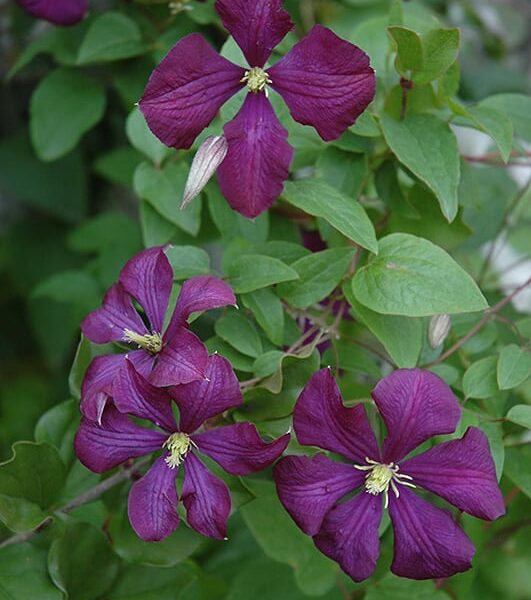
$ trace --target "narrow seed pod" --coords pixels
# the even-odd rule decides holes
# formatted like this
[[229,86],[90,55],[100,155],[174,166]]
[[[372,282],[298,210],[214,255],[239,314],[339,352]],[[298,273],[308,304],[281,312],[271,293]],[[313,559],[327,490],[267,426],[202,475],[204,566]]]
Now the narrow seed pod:
[[434,349],[443,343],[449,333],[451,326],[451,320],[448,314],[443,314],[439,315],[436,315],[431,318],[428,331],[428,339],[430,346]]
[[223,162],[228,150],[228,143],[224,136],[209,136],[204,141],[199,148],[193,160],[187,180],[181,205],[181,209],[185,208],[193,199],[199,195],[219,166]]

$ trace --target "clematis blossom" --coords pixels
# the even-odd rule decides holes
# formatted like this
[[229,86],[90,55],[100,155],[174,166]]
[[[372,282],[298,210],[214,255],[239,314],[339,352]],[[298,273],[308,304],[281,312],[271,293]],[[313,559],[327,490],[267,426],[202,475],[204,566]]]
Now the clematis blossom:
[[[123,362],[113,387],[114,401],[105,410],[100,424],[84,417],[75,438],[75,450],[80,461],[92,471],[100,473],[113,468],[129,459],[160,452],[147,473],[132,486],[129,496],[128,513],[131,525],[140,538],[147,541],[159,541],[171,534],[178,525],[176,478],[182,465],[184,472],[184,479],[180,498],[186,508],[188,525],[203,535],[223,540],[226,535],[226,525],[231,506],[229,490],[223,481],[210,472],[200,458],[201,453],[214,460],[227,472],[233,475],[245,475],[265,468],[273,463],[284,450],[289,440],[289,433],[269,443],[263,441],[252,424],[245,422],[213,428],[205,427],[205,421],[243,403],[237,379],[228,361],[218,355],[210,356],[205,372],[206,379],[167,389],[156,388],[138,373],[128,359]],[[149,421],[158,427],[148,429],[133,423],[127,414]],[[171,410],[173,401],[178,405],[180,416],[178,426]]]
[[82,20],[88,9],[88,0],[17,0],[17,3],[28,13],[37,18],[42,19],[61,26],[70,26]]
[[[139,372],[157,386],[165,386],[181,384],[204,378],[208,355],[205,345],[188,329],[187,320],[192,313],[237,303],[231,287],[220,279],[209,276],[194,277],[183,284],[174,310],[165,328],[165,320],[173,283],[173,271],[162,247],[153,247],[141,252],[128,261],[120,273],[118,282],[109,289],[104,298],[102,306],[88,315],[81,325],[82,333],[91,341],[98,344],[113,342],[128,343],[139,348],[126,354],[114,354],[96,357],[89,366],[82,387],[81,411],[89,418],[99,420],[112,390],[113,382],[117,371],[126,356]],[[147,323],[143,319],[133,304],[134,300],[142,307]]]
[[233,209],[252,219],[268,208],[281,193],[289,172],[293,150],[287,141],[288,133],[279,121],[268,99],[268,87],[278,92],[287,104],[293,119],[300,123],[313,126],[325,141],[336,139],[353,123],[374,98],[375,76],[367,55],[356,46],[340,38],[327,28],[317,25],[278,62],[269,68],[265,66],[272,52],[294,25],[289,15],[282,7],[282,0],[217,0],[215,5],[225,27],[232,35],[248,61],[248,67],[238,66],[216,53],[200,34],[189,34],[175,45],[151,75],[139,105],[151,130],[164,144],[180,149],[187,149],[214,118],[223,104],[245,86],[248,92],[242,107],[234,119],[223,127],[229,151],[218,170],[218,179],[223,194]]
[[470,568],[474,550],[473,544],[447,511],[432,505],[415,493],[422,488],[439,496],[459,509],[481,519],[492,520],[502,515],[505,510],[486,436],[477,428],[470,426],[462,438],[441,443],[426,451],[408,458],[410,452],[433,436],[455,432],[462,411],[449,387],[434,374],[418,369],[400,369],[381,380],[373,391],[373,398],[386,426],[387,435],[380,450],[362,405],[346,408],[330,370],[324,369],[313,375],[298,399],[294,414],[294,427],[300,444],[316,446],[342,456],[348,462],[339,462],[324,455],[286,457],[276,465],[274,475],[281,502],[300,528],[312,537],[317,548],[335,561],[357,582],[372,575],[379,553],[379,526],[384,508],[388,508],[394,532],[394,557],[391,569],[396,575],[414,579],[448,577]]

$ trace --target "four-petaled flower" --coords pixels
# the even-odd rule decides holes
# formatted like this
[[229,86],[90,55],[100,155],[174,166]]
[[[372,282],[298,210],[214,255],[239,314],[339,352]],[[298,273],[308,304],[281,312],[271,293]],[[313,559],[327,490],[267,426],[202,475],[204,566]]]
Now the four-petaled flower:
[[[289,440],[289,433],[267,444],[260,438],[254,425],[245,422],[210,429],[202,427],[206,421],[242,403],[242,397],[237,379],[228,361],[217,355],[209,357],[204,379],[166,390],[152,386],[134,368],[129,360],[124,360],[113,386],[114,405],[109,404],[105,410],[100,424],[84,417],[75,438],[75,450],[80,461],[91,470],[100,473],[115,467],[128,459],[143,456],[162,449],[162,454],[157,458],[147,473],[132,486],[129,496],[128,512],[130,521],[137,534],[146,541],[159,541],[170,535],[178,525],[176,481],[179,465],[184,467],[184,476],[181,497],[187,512],[187,523],[201,534],[220,539],[226,536],[226,524],[231,508],[230,494],[225,484],[207,469],[197,455],[203,453],[215,461],[227,472],[233,475],[244,475],[263,469],[273,463],[283,452]],[[145,419],[158,426],[159,430],[143,428],[134,423],[124,413]],[[171,410],[173,400],[178,405],[180,416],[178,426]]]
[[[108,290],[101,307],[88,315],[81,325],[82,332],[90,341],[101,344],[115,341],[131,343],[139,348],[128,353],[127,357],[139,372],[157,386],[165,386],[181,384],[204,378],[208,353],[202,342],[188,329],[187,320],[191,313],[237,303],[235,297],[229,285],[217,278],[210,276],[199,276],[186,281],[183,285],[166,329],[164,323],[173,284],[173,271],[162,247],[153,247],[141,252],[128,261],[120,273],[119,281]],[[100,419],[108,397],[112,394],[112,386],[115,375],[126,354],[112,354],[94,358],[83,381],[81,409],[86,416],[94,420]],[[142,307],[149,324],[145,323],[133,305],[133,299]]]
[[[397,575],[414,579],[447,577],[470,568],[474,547],[464,532],[457,526],[449,512],[435,507],[411,490],[421,488],[438,495],[461,510],[479,518],[493,520],[505,513],[503,498],[497,484],[495,469],[486,437],[479,429],[470,426],[462,438],[441,443],[422,453],[406,458],[410,452],[433,436],[454,432],[462,411],[448,386],[434,374],[418,369],[397,370],[379,382],[373,391],[373,398],[387,428],[387,436],[380,451],[362,404],[347,409],[343,404],[340,392],[329,369],[324,369],[313,375],[298,400],[294,412],[294,429],[301,444],[319,447],[345,457],[349,462],[337,462],[323,455],[286,457],[276,465],[274,475],[280,499],[288,512],[305,533],[312,536],[317,548],[340,564],[341,568],[357,582],[372,575],[379,553],[379,526],[382,515],[382,505],[388,506],[394,533],[394,559],[390,569]],[[360,492],[340,503],[340,500],[359,488]]]
[[46,20],[60,26],[67,26],[72,25],[82,20],[88,9],[88,0],[17,0],[18,4],[26,11],[33,16],[42,19]]
[[281,60],[265,70],[265,65],[273,50],[294,26],[289,15],[282,7],[282,0],[216,0],[216,8],[224,25],[241,48],[250,66],[248,70],[236,65],[217,54],[200,34],[191,34],[178,42],[151,75],[139,105],[150,128],[166,145],[181,149],[189,148],[201,131],[209,125],[225,102],[246,85],[248,93],[239,114],[223,128],[229,147],[226,157],[218,170],[218,178],[222,192],[233,209],[252,219],[268,208],[281,193],[289,172],[293,151],[287,141],[288,133],[278,120],[267,97],[268,86],[279,93],[287,104],[293,118],[300,123],[313,126],[325,141],[336,140],[357,118],[374,98],[375,77],[367,55],[359,48],[335,35],[331,30],[318,25]]

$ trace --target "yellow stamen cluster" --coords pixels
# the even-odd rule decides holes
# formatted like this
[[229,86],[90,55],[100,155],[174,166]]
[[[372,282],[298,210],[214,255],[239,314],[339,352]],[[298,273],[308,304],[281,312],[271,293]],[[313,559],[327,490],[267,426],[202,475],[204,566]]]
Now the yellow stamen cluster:
[[164,459],[169,468],[174,469],[181,464],[192,446],[196,447],[196,445],[186,433],[178,432],[173,434],[164,442],[163,447],[169,451],[169,455]]
[[162,349],[163,342],[161,334],[157,332],[153,332],[152,334],[147,334],[141,335],[129,329],[125,329],[123,337],[124,341],[137,344],[141,348],[152,354],[158,354]]
[[253,93],[257,93],[265,90],[266,98],[268,95],[268,91],[266,87],[267,85],[273,83],[269,76],[267,72],[262,69],[258,67],[254,67],[247,71],[246,70],[244,77],[240,81],[247,84],[249,91]]
[[176,15],[183,11],[187,11],[193,8],[187,4],[189,0],[173,0],[168,3],[169,10],[172,15]]
[[417,487],[411,482],[412,477],[408,475],[399,473],[399,466],[394,463],[384,464],[365,457],[367,465],[353,465],[356,469],[367,472],[365,478],[365,487],[368,494],[377,495],[383,492],[385,500],[384,507],[388,508],[388,490],[390,486],[397,499],[399,497],[399,490],[397,484],[408,486],[413,488]]

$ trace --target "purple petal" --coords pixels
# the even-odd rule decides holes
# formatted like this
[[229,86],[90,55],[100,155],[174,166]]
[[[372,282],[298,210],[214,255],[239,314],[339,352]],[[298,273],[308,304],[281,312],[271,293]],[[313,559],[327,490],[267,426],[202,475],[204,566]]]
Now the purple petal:
[[193,436],[193,440],[201,451],[217,462],[224,470],[233,475],[245,475],[262,470],[271,465],[282,454],[289,442],[291,436],[287,434],[269,443],[263,441],[252,423],[243,422],[232,425],[216,428]]
[[373,573],[379,554],[379,537],[378,530],[382,515],[382,501],[380,497],[363,492],[353,498],[329,511],[318,534],[314,538],[314,542],[317,548],[327,556],[338,562],[341,568],[355,581],[361,581],[367,578]]
[[279,497],[284,507],[294,520],[305,533],[312,536],[318,532],[327,513],[338,500],[362,484],[365,476],[351,465],[330,460],[324,455],[318,454],[311,458],[304,456],[289,456],[282,459],[274,468],[274,476]]
[[476,428],[469,427],[462,439],[449,441],[438,445],[427,451],[408,460],[400,465],[401,471],[413,477],[414,483],[440,496],[460,509],[476,517],[488,520],[494,520],[505,513],[504,500],[497,483],[495,467],[491,455],[488,441],[483,432]]
[[449,512],[439,509],[420,498],[403,486],[399,486],[400,496],[398,500],[390,491],[389,496],[389,511],[394,531],[395,541],[394,559],[391,568],[392,572],[396,575],[413,579],[425,579],[449,577],[470,568],[475,549],[469,538],[454,522]]
[[127,352],[127,358],[133,365],[136,371],[145,378],[148,379],[150,375],[156,360],[157,355],[151,354],[141,349]]
[[194,312],[201,312],[222,307],[229,305],[236,305],[236,299],[233,291],[229,284],[218,278],[211,276],[198,276],[185,281],[181,289],[178,299],[177,304],[170,323],[163,339],[168,339],[173,336],[176,329],[185,325],[190,315]]
[[119,280],[125,291],[135,298],[144,310],[149,321],[152,332],[162,333],[163,324],[173,283],[173,271],[162,247],[154,247],[141,252],[128,261],[120,273]]
[[365,457],[377,460],[380,455],[376,439],[367,419],[364,407],[360,404],[351,408],[346,408],[343,404],[340,391],[330,370],[326,368],[315,373],[307,384],[299,397],[294,410],[294,426],[299,442],[304,445],[311,445],[335,452],[348,458],[359,464],[365,464]]
[[81,324],[81,329],[84,335],[92,342],[101,344],[116,341],[124,340],[124,331],[127,329],[144,336],[147,332],[145,325],[133,306],[130,297],[119,282],[110,288],[105,296],[101,307],[90,313]]
[[226,526],[231,508],[231,501],[229,491],[225,483],[211,473],[194,454],[189,453],[186,458],[184,464],[185,473],[182,494],[182,499],[187,512],[187,523],[200,534],[218,539],[224,539],[226,535]]
[[251,67],[263,67],[273,50],[294,26],[289,14],[282,7],[282,0],[262,0],[258,1],[240,0],[217,0],[215,6],[224,26],[232,35],[243,52]]
[[161,541],[172,533],[179,524],[179,517],[177,511],[177,497],[175,481],[178,470],[169,469],[162,455],[155,462],[144,476],[133,485],[129,493],[128,506],[128,514],[131,525],[138,536],[145,541]]
[[101,422],[101,418],[109,397],[112,396],[113,382],[120,367],[124,361],[126,354],[112,354],[95,357],[90,364],[87,370],[82,383],[80,409],[83,415],[90,420]]
[[203,380],[197,381],[173,388],[169,391],[178,405],[180,413],[179,429],[184,432],[191,433],[199,427],[208,419],[236,406],[240,406],[243,402],[239,384],[229,361],[216,354],[208,358]]
[[292,116],[297,122],[314,127],[325,141],[336,139],[354,122],[374,98],[375,90],[375,73],[369,65],[369,57],[358,47],[340,38],[327,28],[316,25],[306,37],[295,45],[290,52],[267,71],[272,81],[271,86],[282,96],[289,108]]
[[218,180],[223,194],[232,208],[246,217],[254,218],[267,209],[282,192],[284,181],[288,178],[289,168],[293,155],[293,149],[287,142],[288,133],[278,120],[268,99],[261,93],[248,93],[242,108],[235,118],[224,127],[225,136],[229,145],[227,155],[218,169]]
[[244,75],[244,69],[235,65],[218,54],[205,40],[200,34],[193,33],[180,40],[170,51],[151,75],[139,105],[151,130],[164,144],[177,148],[186,149],[190,147],[200,132],[210,124],[223,104],[245,84],[240,82]]
[[397,462],[420,444],[435,435],[453,433],[460,419],[461,409],[451,390],[444,381],[431,372],[418,369],[399,369],[382,379],[373,390],[372,395],[387,427],[388,436],[384,442],[383,452],[385,462]]
[[171,398],[167,392],[148,383],[146,379],[139,374],[129,360],[125,360],[114,381],[113,392],[115,406],[120,412],[125,413],[148,420],[169,432],[176,432],[177,426],[172,411]]
[[129,459],[145,455],[160,449],[168,436],[160,432],[143,428],[136,425],[110,405],[104,412],[101,425],[84,417],[76,434],[74,445],[76,454],[80,461],[88,468],[96,473],[100,473],[113,468]]
[[43,19],[58,25],[65,26],[73,25],[83,18],[88,9],[88,0],[17,0],[18,4],[31,15],[38,18]]

